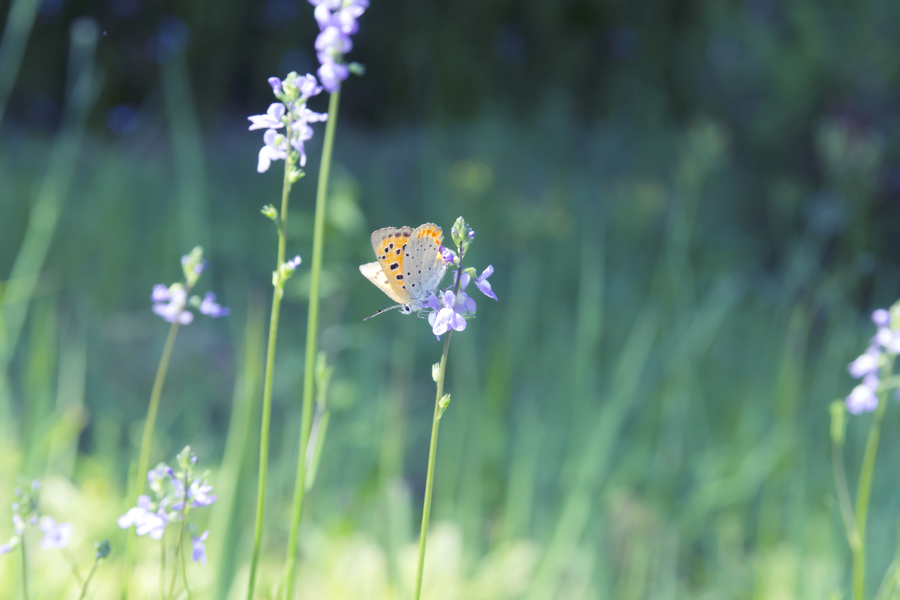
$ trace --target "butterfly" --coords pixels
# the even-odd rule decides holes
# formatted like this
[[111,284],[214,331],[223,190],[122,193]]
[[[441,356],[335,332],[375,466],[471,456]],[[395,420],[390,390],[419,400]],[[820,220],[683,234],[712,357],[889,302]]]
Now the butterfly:
[[447,264],[440,252],[443,237],[441,228],[431,223],[426,223],[414,229],[409,227],[379,229],[372,234],[371,241],[377,261],[359,266],[361,273],[398,304],[378,311],[373,317],[385,311],[400,308],[404,315],[421,311],[428,297],[436,291],[447,270]]

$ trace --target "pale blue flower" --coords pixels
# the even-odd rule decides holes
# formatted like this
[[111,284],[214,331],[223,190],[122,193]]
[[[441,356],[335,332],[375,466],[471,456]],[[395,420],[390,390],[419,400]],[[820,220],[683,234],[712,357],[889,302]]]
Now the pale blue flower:
[[248,119],[252,122],[248,130],[269,129],[277,129],[284,126],[283,119],[285,112],[285,105],[279,102],[271,104],[266,114],[249,116]]
[[192,536],[192,558],[194,562],[199,562],[205,565],[207,560],[205,542],[208,536],[209,532],[207,529],[203,534],[198,537]]
[[860,413],[874,411],[878,405],[878,398],[874,390],[868,385],[864,383],[855,387],[847,397],[845,402],[848,412],[855,415],[862,414]]
[[223,317],[229,315],[231,311],[229,308],[226,308],[215,302],[215,294],[211,292],[207,292],[204,297],[199,307],[199,311],[203,314],[216,318]]
[[171,323],[178,322],[183,325],[190,324],[193,319],[193,315],[190,311],[184,310],[187,300],[187,293],[181,285],[174,285],[166,289],[163,293],[161,284],[154,286],[151,298],[154,302],[152,309],[154,313]]
[[268,129],[264,135],[264,145],[259,153],[258,160],[258,172],[262,173],[267,171],[274,160],[282,160],[287,158],[287,148],[286,139],[274,129]]
[[67,546],[72,530],[72,526],[67,523],[56,523],[53,517],[45,516],[40,523],[40,528],[44,533],[41,543],[41,547],[45,549],[51,549],[55,548],[62,549]]
[[890,324],[890,314],[888,310],[881,308],[874,311],[871,316],[873,322],[876,326],[881,327],[888,327]]
[[848,365],[848,370],[851,376],[858,379],[870,373],[878,372],[881,353],[878,348],[874,346],[870,346],[864,354],[860,356]]

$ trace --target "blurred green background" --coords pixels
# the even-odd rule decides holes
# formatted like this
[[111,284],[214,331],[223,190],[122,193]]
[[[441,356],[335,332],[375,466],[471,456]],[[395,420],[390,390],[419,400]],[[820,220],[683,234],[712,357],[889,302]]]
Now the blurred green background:
[[[321,346],[336,371],[327,397],[332,415],[318,476],[304,515],[299,585],[302,598],[409,598],[427,459],[433,390],[429,369],[441,351],[425,322],[393,313],[361,322],[389,301],[357,272],[370,258],[369,233],[376,228],[434,222],[446,229],[462,214],[477,232],[471,264],[493,267],[497,304],[478,295],[478,318],[452,343],[447,386],[453,397],[441,433],[424,595],[433,600],[710,598],[839,598],[848,581],[849,558],[831,477],[827,406],[853,387],[845,369],[873,332],[867,313],[899,296],[900,170],[900,4],[890,0],[806,1],[372,0],[348,58],[366,64],[367,74],[344,84],[327,223]],[[314,69],[312,7],[299,0],[161,2],[146,0],[6,0],[0,11],[0,256],[3,310],[0,419],[0,542],[11,532],[8,498],[20,475],[44,479],[43,510],[74,525],[72,552],[88,565],[93,540],[110,537],[115,554],[98,574],[97,598],[117,598],[125,535],[114,522],[127,507],[124,489],[168,325],[150,312],[150,287],[180,278],[179,256],[201,243],[211,264],[200,283],[234,311],[224,321],[197,320],[180,333],[163,397],[152,461],[169,460],[188,442],[212,471],[219,499],[210,512],[209,565],[190,569],[197,598],[242,598],[252,540],[263,352],[277,236],[258,209],[279,198],[281,175],[254,171],[262,137],[245,122],[272,102],[266,77]],[[302,266],[286,291],[276,368],[272,451],[261,583],[273,590],[282,565],[299,432],[308,273]],[[900,414],[887,412],[870,513],[870,592],[874,592],[896,551]],[[313,204],[322,129],[310,143],[309,175],[293,188],[288,254],[310,255]],[[36,597],[68,597],[75,593],[60,556],[35,549]],[[851,419],[846,460],[854,483],[870,416]],[[18,563],[0,556],[0,596],[18,594]],[[140,577],[155,583],[156,550],[143,538]]]

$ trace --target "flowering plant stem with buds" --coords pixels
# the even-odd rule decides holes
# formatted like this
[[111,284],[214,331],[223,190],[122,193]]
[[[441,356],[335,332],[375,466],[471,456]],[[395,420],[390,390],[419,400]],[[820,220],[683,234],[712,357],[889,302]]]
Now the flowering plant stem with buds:
[[328,184],[340,95],[340,89],[330,94],[328,116],[324,137],[317,192],[314,229],[305,359],[301,430],[292,514],[285,568],[285,598],[290,599],[292,595],[299,529],[306,486],[306,451],[309,440],[312,416],[315,364],[317,352],[317,335],[319,311],[319,288],[324,240],[324,224],[326,211]]
[[[252,600],[254,593],[256,575],[261,545],[267,473],[273,374],[281,299],[283,295],[283,288],[286,278],[279,276],[274,278],[274,286],[264,380],[263,408],[260,441],[259,476],[254,544],[250,568],[250,573],[247,596],[248,600]],[[280,273],[284,263],[286,248],[286,236],[289,196],[292,185],[291,173],[294,167],[294,162],[291,152],[285,160],[285,168],[280,215],[278,223],[278,243],[276,273]]]
[[[445,340],[441,359],[436,380],[436,396],[429,453],[420,537],[419,549],[415,585],[414,600],[419,600],[421,594],[427,534],[430,517],[437,444],[440,421],[446,406],[443,394],[443,388],[450,341],[453,330],[449,330]],[[455,284],[454,294],[459,295],[463,271],[461,265],[462,253],[460,253],[459,262]]]

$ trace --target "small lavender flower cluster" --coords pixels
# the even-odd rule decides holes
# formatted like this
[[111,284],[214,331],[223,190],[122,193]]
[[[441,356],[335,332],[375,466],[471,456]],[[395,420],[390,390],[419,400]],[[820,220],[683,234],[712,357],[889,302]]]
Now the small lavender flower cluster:
[[185,278],[183,282],[178,282],[168,286],[159,283],[153,287],[151,298],[153,303],[152,311],[170,323],[178,322],[183,325],[191,324],[195,315],[185,307],[189,306],[196,308],[200,313],[215,318],[227,316],[231,311],[215,302],[215,294],[207,292],[202,300],[197,296],[189,296],[190,290],[194,287],[207,264],[203,257],[202,247],[197,246],[189,254],[182,257],[182,266]]
[[13,537],[5,544],[0,545],[0,555],[10,553],[22,543],[26,531],[29,527],[37,525],[44,534],[41,541],[41,548],[46,549],[62,549],[67,547],[72,530],[72,526],[67,523],[57,523],[52,516],[41,516],[39,510],[39,501],[40,481],[36,479],[31,483],[30,487],[16,487],[13,492],[15,499],[12,505],[13,513]]
[[343,56],[353,48],[351,36],[358,31],[358,19],[369,6],[369,0],[308,0],[315,8],[314,15],[321,31],[314,42],[320,66],[317,72],[320,80],[327,91],[333,93],[339,90],[341,82],[347,79],[349,75],[348,66],[344,64]]
[[[270,105],[266,114],[247,117],[251,122],[249,131],[265,129],[263,140],[265,144],[259,153],[257,171],[261,173],[268,171],[272,161],[289,159],[292,165],[299,163],[302,168],[306,163],[304,143],[312,138],[314,132],[309,124],[327,120],[327,114],[313,112],[307,108],[306,103],[308,99],[321,93],[322,88],[312,74],[301,76],[292,71],[283,81],[274,76],[267,80],[279,102]],[[301,170],[292,169],[290,177],[292,183],[303,175]],[[284,127],[285,133],[278,132]]]
[[[438,337],[451,330],[462,331],[466,328],[467,319],[474,317],[477,307],[475,301],[464,292],[470,282],[474,282],[477,288],[487,297],[498,300],[488,280],[493,273],[493,268],[490,264],[479,276],[474,268],[460,269],[462,260],[475,235],[474,231],[467,225],[463,218],[459,217],[451,230],[451,236],[457,247],[457,251],[441,246],[441,255],[449,265],[458,267],[454,274],[454,283],[447,288],[429,296],[425,303],[428,320],[434,334]],[[458,283],[458,294],[452,290]]]
[[209,532],[205,531],[201,534],[198,528],[189,522],[188,518],[192,509],[211,505],[216,499],[212,486],[207,483],[208,471],[196,477],[193,470],[198,459],[187,445],[177,457],[178,465],[180,470],[176,472],[165,463],[161,463],[147,474],[149,485],[154,495],[153,499],[147,495],[143,495],[138,498],[136,507],[130,509],[117,521],[120,528],[125,529],[134,526],[138,536],[148,535],[151,539],[158,540],[162,538],[168,525],[177,522],[184,521],[192,536],[192,557],[195,562],[206,563],[205,541]]
[[872,321],[878,328],[865,352],[848,365],[849,374],[856,379],[862,379],[861,383],[855,387],[847,397],[845,401],[848,412],[855,414],[874,411],[878,407],[879,401],[877,394],[879,387],[883,384],[881,375],[883,370],[890,371],[895,358],[900,352],[900,301],[889,310],[879,309],[872,313]]

